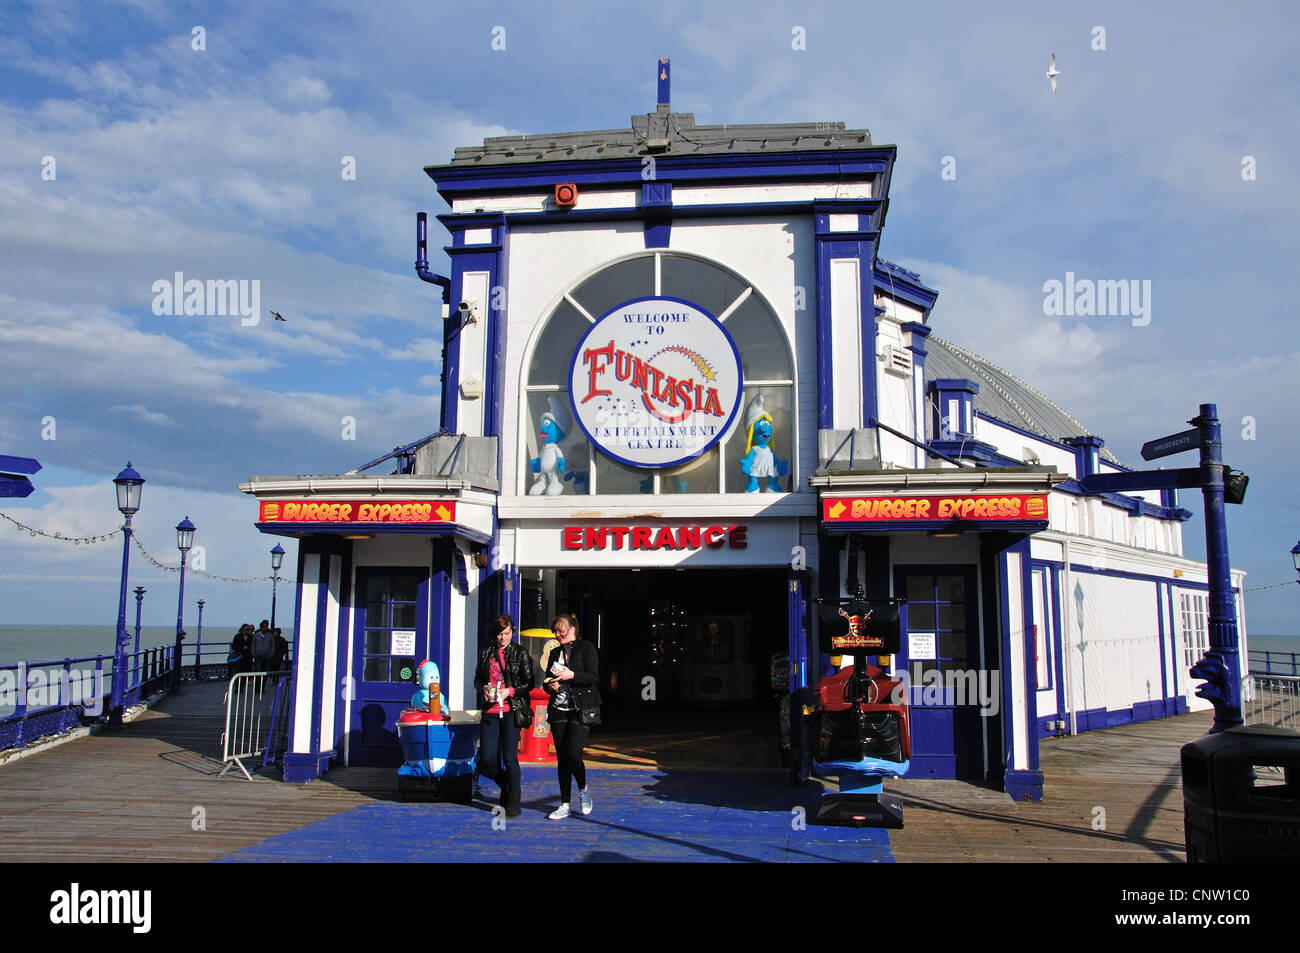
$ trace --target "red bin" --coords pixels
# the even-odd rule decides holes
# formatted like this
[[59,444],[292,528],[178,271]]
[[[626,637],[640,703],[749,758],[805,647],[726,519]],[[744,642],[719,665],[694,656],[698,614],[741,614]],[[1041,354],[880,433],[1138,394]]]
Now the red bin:
[[543,764],[556,762],[556,757],[551,751],[552,737],[547,715],[547,707],[550,697],[543,688],[535,688],[529,696],[534,715],[532,726],[521,734],[518,757],[521,763]]

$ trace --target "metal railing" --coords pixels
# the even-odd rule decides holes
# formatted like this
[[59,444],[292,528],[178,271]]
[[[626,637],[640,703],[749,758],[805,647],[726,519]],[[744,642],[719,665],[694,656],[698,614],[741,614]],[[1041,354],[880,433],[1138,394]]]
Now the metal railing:
[[[0,666],[0,750],[22,748],[39,739],[105,720],[109,712],[114,672],[112,655],[98,655],[37,662],[21,662]],[[172,677],[173,646],[166,645],[125,654],[123,705],[130,707],[166,688]]]
[[1294,731],[1300,731],[1300,677],[1252,674],[1241,678],[1241,699],[1243,722],[1248,725],[1263,725],[1284,728]]
[[[37,740],[106,720],[111,704],[114,656],[96,655],[35,662],[22,662],[0,665],[0,751],[24,748]],[[229,644],[213,642],[196,647],[192,653],[183,645],[181,659],[191,658],[177,670],[173,667],[174,642],[125,654],[123,702],[127,708],[170,688],[177,674],[183,683],[225,681],[234,674],[226,660],[229,654]],[[292,665],[286,658],[285,667]]]
[[[244,761],[272,755],[278,734],[286,733],[288,690],[285,686],[291,682],[288,670],[273,673],[261,672],[239,673],[232,677],[224,699],[226,710],[225,728],[221,738],[223,768],[218,776],[222,776],[233,767],[238,767],[248,781],[253,779]],[[270,763],[263,757],[263,764]]]
[[1300,653],[1252,649],[1248,651],[1248,672],[1253,675],[1284,675],[1300,677]]

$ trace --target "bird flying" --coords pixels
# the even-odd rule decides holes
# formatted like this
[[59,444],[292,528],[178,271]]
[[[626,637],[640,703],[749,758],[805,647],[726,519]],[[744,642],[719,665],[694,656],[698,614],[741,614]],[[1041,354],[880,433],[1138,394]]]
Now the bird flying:
[[287,321],[281,314],[275,311],[271,311],[270,313],[276,321]]
[[1056,67],[1055,56],[1052,52],[1049,70],[1046,74],[1051,83],[1053,93],[1057,92],[1057,76],[1060,75]]

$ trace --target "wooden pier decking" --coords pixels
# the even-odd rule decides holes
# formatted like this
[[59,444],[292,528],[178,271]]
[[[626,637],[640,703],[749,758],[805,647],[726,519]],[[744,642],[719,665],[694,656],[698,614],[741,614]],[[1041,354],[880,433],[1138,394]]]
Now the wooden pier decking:
[[[0,863],[35,862],[210,861],[373,801],[395,799],[393,771],[376,768],[339,769],[308,785],[287,785],[272,779],[272,768],[250,782],[233,770],[220,778],[219,741],[224,721],[223,682],[186,687],[182,695],[166,698],[120,731],[100,733],[0,766]],[[952,781],[899,780],[886,786],[905,801],[906,829],[889,833],[894,855],[899,861],[1174,861],[1184,860],[1178,748],[1207,731],[1212,715],[1201,713],[1044,741],[1041,747],[1047,794],[1043,803],[1013,803],[1004,793]],[[1105,808],[1105,829],[1093,829],[1095,807]],[[665,762],[660,769],[671,773],[678,766]]]

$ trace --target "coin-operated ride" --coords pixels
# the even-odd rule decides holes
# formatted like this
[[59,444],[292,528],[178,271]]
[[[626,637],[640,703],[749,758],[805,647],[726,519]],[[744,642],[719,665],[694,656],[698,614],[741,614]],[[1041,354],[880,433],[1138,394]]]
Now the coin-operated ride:
[[402,711],[396,725],[404,762],[397,772],[399,794],[403,800],[418,796],[427,796],[467,803],[472,800],[474,775],[476,763],[480,713],[476,711],[447,711],[447,698],[440,692],[440,676],[436,663],[426,660],[417,669],[416,678],[421,688],[412,695],[412,705]]
[[[905,684],[887,673],[887,658],[896,654],[900,646],[900,600],[870,601],[858,598],[846,604],[821,606],[821,651],[833,656],[852,656],[852,664],[818,682],[811,720],[814,772],[821,777],[839,775],[839,794],[825,793],[816,820],[818,824],[903,828],[902,808],[896,800],[882,795],[883,778],[904,775],[910,767],[911,743]],[[866,664],[869,654],[877,657],[881,665]]]

